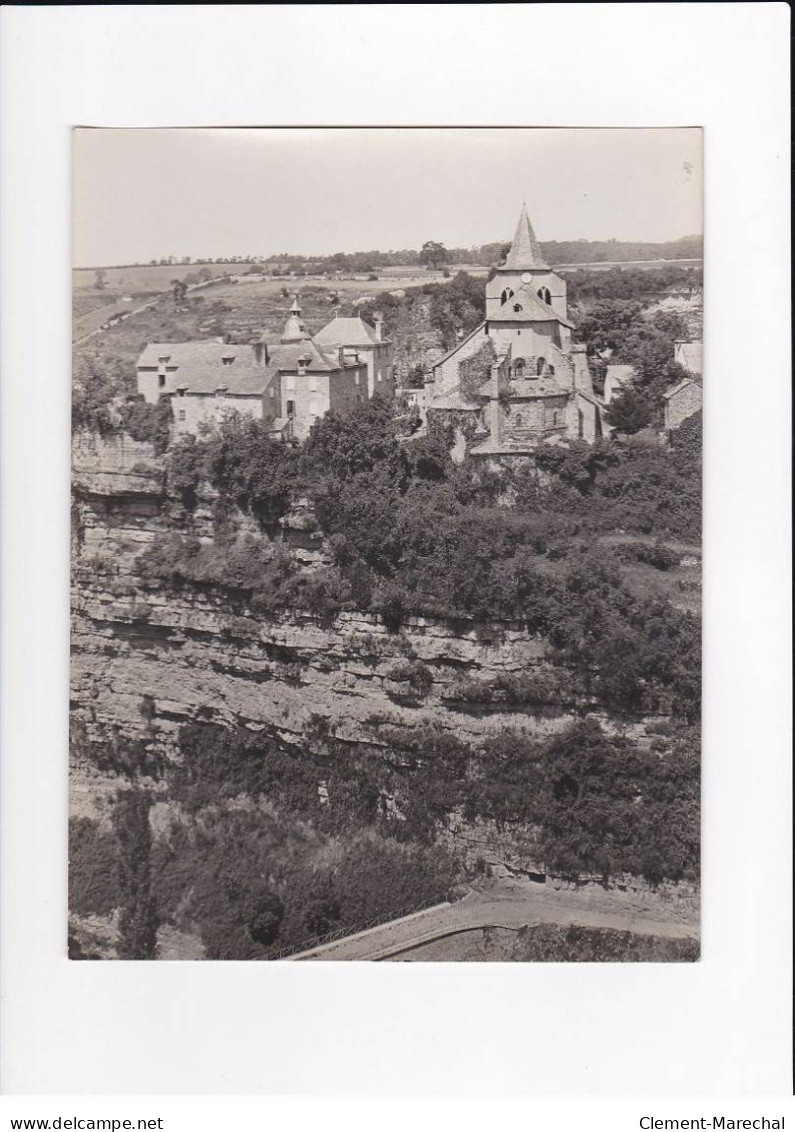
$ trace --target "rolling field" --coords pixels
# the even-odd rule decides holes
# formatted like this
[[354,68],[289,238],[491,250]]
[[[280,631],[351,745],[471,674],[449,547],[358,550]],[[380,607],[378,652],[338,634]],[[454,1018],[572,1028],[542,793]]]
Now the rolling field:
[[[104,272],[105,290],[132,295],[149,294],[169,290],[173,279],[183,279],[186,274],[194,274],[206,267],[212,272],[213,277],[226,275],[233,271],[245,272],[251,265],[247,263],[237,264],[207,264],[139,265],[101,268]],[[95,289],[96,268],[75,268],[73,272],[73,285],[75,292]]]

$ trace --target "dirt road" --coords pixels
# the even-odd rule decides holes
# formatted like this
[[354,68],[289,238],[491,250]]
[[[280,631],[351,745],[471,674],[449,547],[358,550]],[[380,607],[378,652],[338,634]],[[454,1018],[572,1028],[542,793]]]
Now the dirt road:
[[558,891],[530,882],[510,882],[480,893],[471,893],[458,903],[441,905],[293,956],[292,960],[357,960],[378,961],[397,957],[402,953],[427,943],[485,927],[514,929],[544,923],[614,929],[667,938],[692,938],[698,936],[698,924],[693,918],[683,922],[655,909],[643,909],[636,901],[619,893],[605,894],[604,907],[600,909],[600,893],[592,891]]

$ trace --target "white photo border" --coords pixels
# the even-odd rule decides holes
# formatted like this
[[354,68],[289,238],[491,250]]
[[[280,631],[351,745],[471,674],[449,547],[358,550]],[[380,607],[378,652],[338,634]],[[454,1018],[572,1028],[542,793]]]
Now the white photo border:
[[[790,746],[789,445],[790,441],[788,5],[781,3],[612,4],[54,6],[6,8],[2,14],[2,535],[2,863],[3,1089],[14,1094],[502,1093],[507,1094],[765,1094],[790,1089]],[[68,664],[70,307],[70,129],[75,126],[345,125],[700,126],[705,130],[706,346],[705,679],[702,962],[691,965],[69,963],[65,957]]]

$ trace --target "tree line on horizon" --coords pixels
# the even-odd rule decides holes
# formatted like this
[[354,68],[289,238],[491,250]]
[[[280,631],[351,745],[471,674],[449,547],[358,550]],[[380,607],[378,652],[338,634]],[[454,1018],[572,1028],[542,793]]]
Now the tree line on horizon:
[[[336,271],[370,272],[389,266],[422,266],[434,268],[450,263],[467,263],[490,267],[499,262],[510,245],[510,241],[498,241],[468,248],[460,247],[446,248],[442,242],[428,240],[421,249],[375,250],[349,253],[339,252],[323,256],[316,256],[285,252],[272,254],[266,257],[260,255],[207,257],[164,257],[143,263],[108,265],[103,267],[158,266],[183,266],[219,263],[228,263],[243,267],[250,265],[277,265],[283,268],[297,267],[321,272]],[[703,236],[689,235],[675,240],[661,242],[581,239],[540,242],[541,250],[550,265],[572,263],[629,262],[636,260],[662,259],[667,260],[697,258],[703,255]],[[78,270],[96,270],[92,266]]]

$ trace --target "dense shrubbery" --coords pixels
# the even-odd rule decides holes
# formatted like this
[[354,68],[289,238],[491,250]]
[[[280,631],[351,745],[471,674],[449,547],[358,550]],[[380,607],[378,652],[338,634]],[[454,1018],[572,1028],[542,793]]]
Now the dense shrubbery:
[[[265,439],[254,422],[229,421],[220,434],[179,444],[169,457],[169,485],[174,494],[190,503],[202,477],[210,480],[225,500],[268,522],[289,509],[291,492],[308,494],[333,556],[334,566],[307,572],[265,538],[231,536],[222,529],[211,546],[177,534],[155,543],[140,561],[143,573],[175,583],[218,584],[240,592],[260,611],[301,605],[323,616],[351,606],[377,609],[394,631],[410,613],[521,621],[550,640],[557,656],[578,671],[590,692],[615,710],[638,711],[670,707],[689,720],[698,716],[699,632],[697,620],[661,601],[634,597],[622,579],[621,560],[629,555],[662,568],[674,567],[673,553],[662,546],[624,551],[594,545],[594,535],[614,531],[698,538],[700,526],[700,457],[696,424],[689,427],[692,441],[667,447],[642,438],[540,449],[535,469],[503,474],[450,465],[444,439],[432,435],[409,445],[397,442],[389,405],[376,400],[347,415],[332,414],[316,424],[300,456]],[[499,493],[511,490],[516,503],[510,508],[493,505]]]
[[654,272],[629,269],[617,269],[602,273],[580,272],[567,276],[569,298],[575,302],[586,300],[584,309],[576,313],[577,338],[586,345],[597,385],[601,388],[607,362],[632,365],[637,375],[612,401],[605,415],[616,432],[629,436],[649,426],[660,427],[663,417],[663,395],[665,390],[685,376],[685,371],[674,360],[674,341],[688,337],[687,321],[679,312],[668,310],[647,311],[649,306],[662,290],[672,285],[701,286],[701,273],[672,265]]
[[541,924],[521,930],[509,958],[514,961],[544,962],[694,962],[700,958],[699,941],[689,938],[670,938],[646,935],[606,928],[592,928],[573,925]]
[[373,917],[398,913],[417,903],[444,898],[457,877],[457,865],[444,851],[414,843],[386,825],[381,790],[367,756],[319,739],[292,753],[276,737],[203,725],[189,725],[181,730],[181,763],[170,771],[169,796],[182,812],[155,851],[155,890],[159,915],[200,932],[210,958],[265,958],[270,947],[294,946],[337,926],[354,926]]
[[120,408],[121,427],[136,441],[152,443],[155,455],[161,455],[169,448],[170,430],[173,413],[170,397],[164,396],[155,404],[145,402],[142,397],[127,400]]
[[182,762],[169,779],[169,794],[185,813],[199,817],[214,807],[233,807],[246,799],[255,807],[266,803],[308,824],[317,836],[346,838],[355,830],[368,830],[393,840],[431,847],[457,808],[470,819],[492,820],[501,828],[515,826],[534,831],[536,859],[548,871],[573,878],[594,875],[607,879],[624,872],[646,877],[650,882],[696,878],[699,853],[699,765],[697,733],[681,726],[656,740],[657,753],[640,750],[632,740],[608,735],[596,722],[586,721],[569,726],[549,739],[534,739],[520,731],[501,731],[484,748],[469,746],[441,730],[428,727],[411,732],[381,728],[381,755],[322,737],[309,738],[301,753],[289,751],[275,735],[232,733],[208,724],[182,728]]
[[630,740],[607,736],[597,723],[589,721],[571,726],[545,742],[533,742],[520,733],[505,732],[478,754],[464,804],[468,816],[490,817],[500,824],[515,823],[538,830],[537,851],[539,861],[548,871],[575,879],[587,873],[607,878],[623,872],[643,876],[651,882],[697,878],[699,854],[699,750],[695,734],[686,731],[664,744],[665,751],[651,758]]
[[118,876],[118,841],[112,832],[101,828],[99,824],[87,818],[71,818],[69,824],[69,869],[68,878],[70,911],[81,916],[108,915],[121,904],[123,899]]
[[586,300],[625,300],[642,301],[651,297],[657,298],[670,287],[701,287],[703,283],[703,269],[692,266],[682,266],[672,263],[662,266],[648,269],[626,266],[594,271],[588,269],[566,272],[567,294],[569,302],[577,303]]

